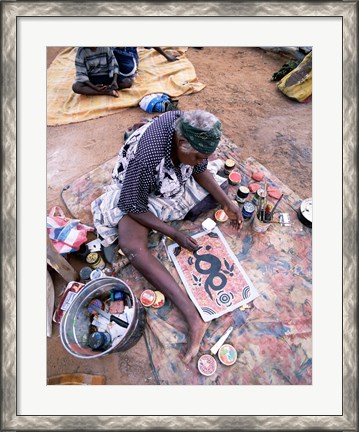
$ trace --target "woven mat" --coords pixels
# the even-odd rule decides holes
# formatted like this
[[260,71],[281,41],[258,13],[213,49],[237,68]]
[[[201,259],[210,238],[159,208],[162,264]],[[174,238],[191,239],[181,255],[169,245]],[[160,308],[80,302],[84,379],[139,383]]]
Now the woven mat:
[[132,87],[128,89],[121,90],[118,98],[105,95],[95,97],[75,94],[72,90],[72,85],[75,80],[75,57],[77,48],[69,47],[62,51],[51,64],[47,72],[47,125],[53,126],[79,122],[100,117],[118,112],[123,108],[137,106],[140,100],[146,95],[153,93],[165,93],[174,98],[198,92],[206,86],[198,81],[194,67],[185,54],[187,48],[179,47],[165,50],[169,54],[180,54],[178,61],[169,62],[153,49],[138,48],[139,58],[138,74]]
[[[251,157],[243,161],[239,160],[237,147],[225,137],[219,146],[216,156],[224,159],[231,157],[237,161],[237,168],[242,175],[242,184],[251,183],[251,172],[260,170],[265,174],[268,184],[276,187],[285,194],[278,207],[279,211],[288,213],[291,220],[291,227],[284,227],[273,223],[266,233],[253,232],[250,222],[246,222],[239,234],[227,222],[220,224],[220,230],[246,273],[260,294],[245,310],[237,309],[211,321],[201,345],[201,353],[207,353],[229,326],[235,327],[227,341],[234,346],[238,354],[237,362],[231,366],[224,366],[218,361],[217,373],[207,378],[197,371],[197,358],[187,366],[182,363],[178,354],[186,348],[186,326],[181,315],[168,299],[161,309],[146,309],[147,323],[145,333],[149,354],[158,384],[280,384],[312,384],[312,241],[311,230],[299,222],[296,212],[302,200],[263,166]],[[64,193],[64,199],[72,214],[86,223],[91,216],[88,204],[101,190],[104,180],[110,179],[114,161],[113,159],[72,183]],[[149,238],[149,247],[177,281],[181,289],[186,292],[180,277],[159,240],[159,235],[152,234]],[[120,272],[119,277],[127,283],[138,297],[144,289],[153,287],[129,264]],[[193,235],[203,230],[200,223],[208,217],[213,217],[213,211],[199,217],[195,222],[180,220],[172,225]],[[227,194],[234,197],[237,188],[231,185]]]

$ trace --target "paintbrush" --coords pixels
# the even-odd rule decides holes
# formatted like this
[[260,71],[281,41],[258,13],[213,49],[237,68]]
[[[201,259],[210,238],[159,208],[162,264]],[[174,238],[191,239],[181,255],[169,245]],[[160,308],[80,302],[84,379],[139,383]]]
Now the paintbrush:
[[216,343],[210,350],[211,354],[213,355],[217,354],[217,353],[228,337],[231,332],[233,331],[233,327],[232,326],[227,329],[227,330],[220,338]]
[[266,208],[267,200],[267,180],[265,177],[264,190],[263,206],[263,210],[264,209]]
[[259,197],[259,201],[258,212],[257,217],[260,221],[261,220],[262,214],[261,215],[262,211],[261,212],[262,208],[262,199],[260,195]]
[[271,211],[269,217],[271,221],[272,218],[275,210],[282,198],[284,194],[282,194],[275,204],[272,210]]
[[166,237],[164,234],[161,239],[162,244],[163,243],[165,250],[167,254],[168,259],[171,263],[172,261],[172,260],[169,253],[166,243]]

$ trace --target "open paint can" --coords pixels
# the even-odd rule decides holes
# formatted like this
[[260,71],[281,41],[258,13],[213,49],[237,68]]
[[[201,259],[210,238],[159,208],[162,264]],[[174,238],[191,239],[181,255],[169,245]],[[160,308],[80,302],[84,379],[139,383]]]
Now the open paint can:
[[141,302],[143,306],[148,307],[152,306],[154,303],[156,299],[156,295],[154,291],[152,290],[146,289],[148,290],[143,291],[140,297],[140,302]]
[[157,309],[163,306],[165,302],[165,296],[159,291],[154,291],[155,296],[155,300],[153,304],[152,303],[152,307]]
[[237,352],[233,346],[229,344],[224,344],[220,349],[218,352],[218,356],[221,363],[227,366],[233,365],[236,362],[237,358]]
[[198,369],[201,374],[205,376],[210,376],[214,374],[217,368],[217,363],[214,357],[208,354],[203,354],[198,360]]
[[224,168],[224,173],[225,175],[229,175],[233,170],[236,164],[236,162],[232,159],[228,159],[225,161]]
[[249,220],[252,216],[255,210],[255,208],[254,204],[250,202],[246,202],[243,207],[242,212],[243,217],[245,220]]
[[241,181],[241,174],[239,172],[235,171],[234,171],[229,174],[228,180],[230,184],[235,186],[239,184]]
[[250,191],[249,190],[246,186],[240,186],[238,189],[236,196],[236,201],[240,203],[244,203],[246,200],[248,196]]
[[216,221],[219,222],[226,222],[228,219],[228,217],[224,210],[220,209],[221,210],[217,210],[214,215]]

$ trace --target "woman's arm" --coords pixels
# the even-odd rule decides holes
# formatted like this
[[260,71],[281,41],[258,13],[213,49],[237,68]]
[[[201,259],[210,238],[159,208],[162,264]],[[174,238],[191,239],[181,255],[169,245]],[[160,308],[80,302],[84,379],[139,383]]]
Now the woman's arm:
[[169,237],[176,242],[181,246],[191,251],[196,250],[198,246],[197,242],[190,236],[174,228],[170,225],[164,222],[159,219],[152,213],[148,211],[144,213],[130,213],[126,214],[137,222],[146,227],[160,232],[165,235]]

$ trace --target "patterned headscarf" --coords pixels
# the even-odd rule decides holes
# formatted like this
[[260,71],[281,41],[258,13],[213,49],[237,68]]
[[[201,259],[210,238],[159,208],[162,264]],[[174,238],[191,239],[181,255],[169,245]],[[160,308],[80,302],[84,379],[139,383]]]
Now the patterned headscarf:
[[216,122],[212,129],[206,131],[192,126],[181,118],[180,123],[180,129],[183,136],[190,144],[194,149],[201,153],[210,154],[214,152],[218,145],[222,134],[221,123],[219,120]]

